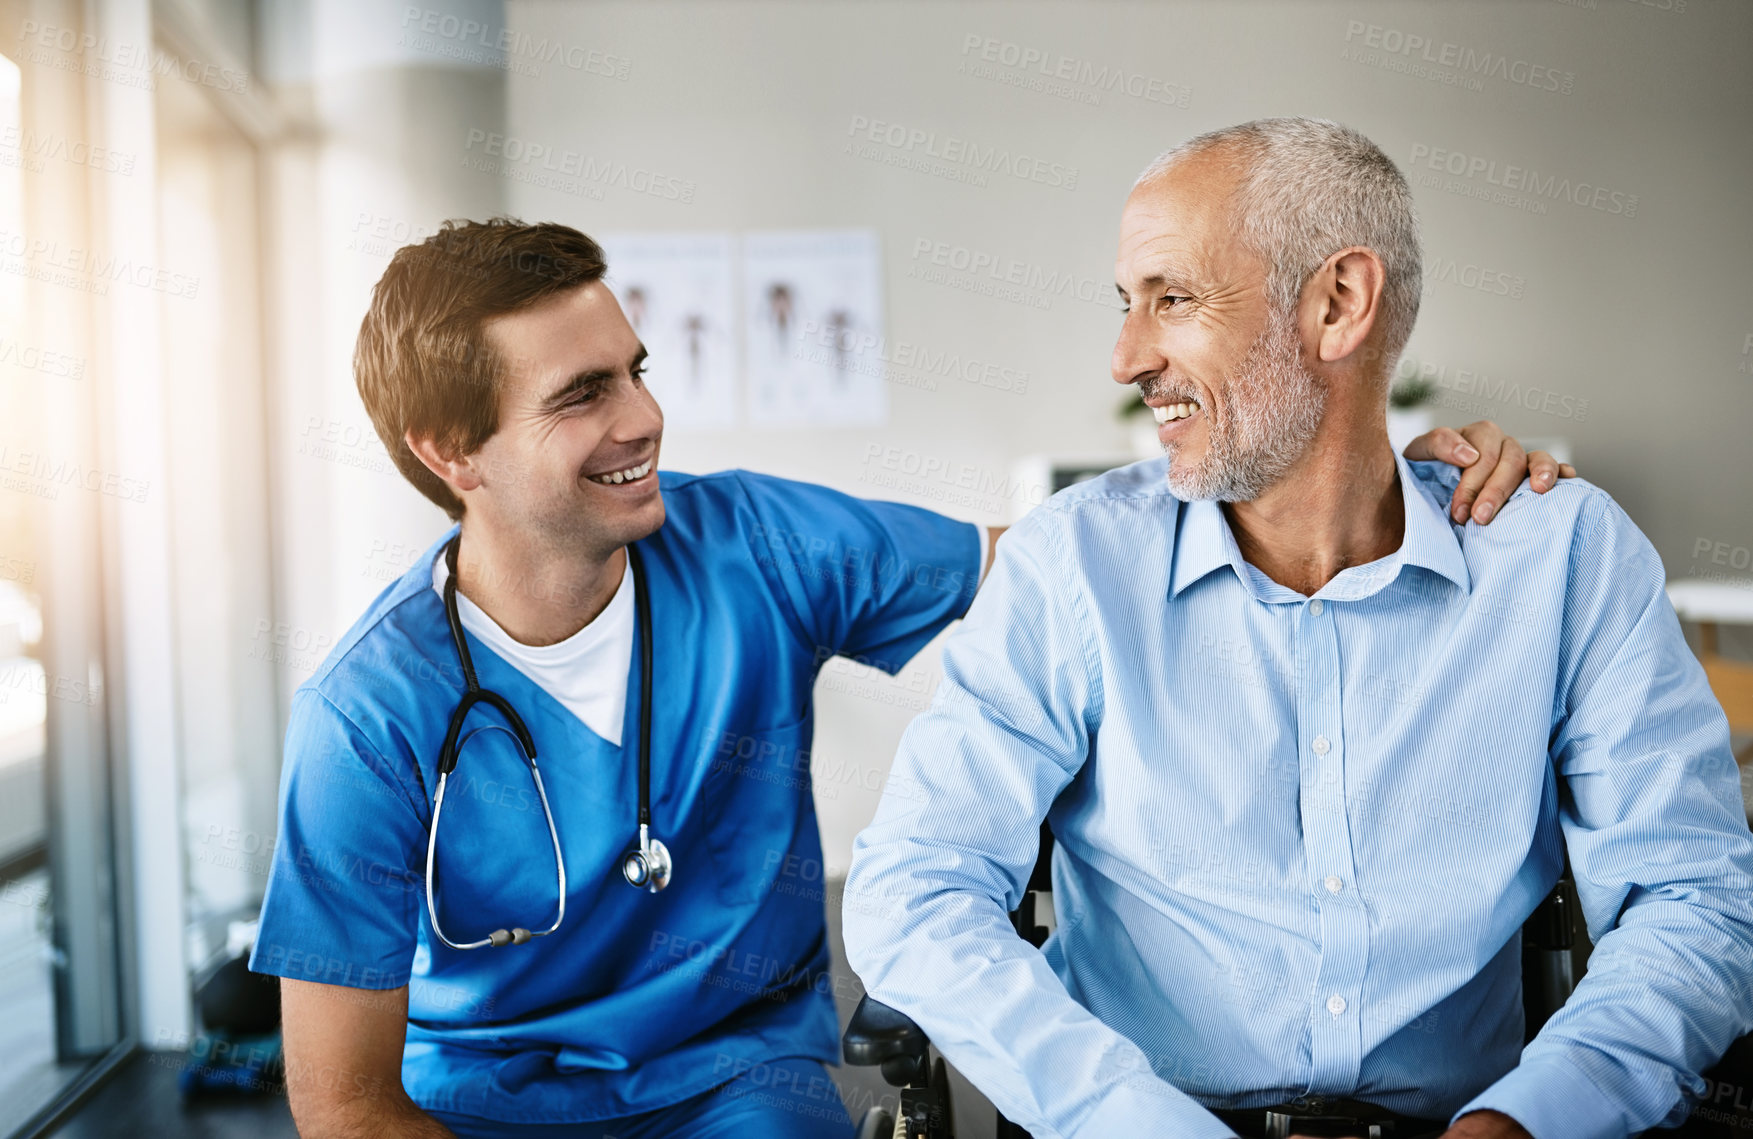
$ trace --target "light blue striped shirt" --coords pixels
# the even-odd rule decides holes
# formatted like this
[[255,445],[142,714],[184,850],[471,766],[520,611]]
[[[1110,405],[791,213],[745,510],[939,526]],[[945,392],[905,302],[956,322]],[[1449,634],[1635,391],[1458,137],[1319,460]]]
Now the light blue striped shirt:
[[[1442,1119],[1487,1106],[1511,1114],[1539,1139],[1619,1136],[1683,1116],[1705,1068],[1753,1024],[1753,851],[1725,719],[1678,627],[1655,550],[1605,492],[1574,479],[1538,497],[1523,484],[1490,526],[1452,527],[1442,511],[1458,473],[1443,464],[1398,464],[1406,512],[1403,545],[1388,558],[1342,571],[1309,599],[1269,580],[1243,560],[1219,506],[1173,498],[1160,460],[1130,466],[1058,494],[1003,538],[991,576],[947,647],[935,705],[906,730],[885,800],[857,842],[843,906],[849,959],[875,998],[905,1011],[998,1107],[1037,1136],[1230,1135],[1202,1106],[1252,1108],[1308,1094],[1361,1098],[1409,1115]],[[1567,846],[1595,950],[1588,973],[1569,1002],[1524,1052],[1518,930],[1557,879]],[[1045,814],[1059,839],[1052,871],[1059,928],[1041,952],[1016,937],[1004,916],[1020,902]]]

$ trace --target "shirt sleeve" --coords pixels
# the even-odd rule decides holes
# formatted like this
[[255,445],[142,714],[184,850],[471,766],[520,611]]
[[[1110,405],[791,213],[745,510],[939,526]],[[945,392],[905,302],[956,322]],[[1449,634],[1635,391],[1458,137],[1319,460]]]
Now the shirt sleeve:
[[857,498],[820,486],[738,471],[752,517],[748,537],[753,555],[785,601],[821,660],[839,654],[894,674],[952,620],[963,616],[978,584],[984,532],[978,527],[918,507]]
[[1199,1139],[1232,1135],[1231,1130],[1155,1073],[1145,1051],[1073,1000],[1041,951],[1018,938],[1006,916],[1019,902],[1038,851],[1040,822],[1059,793],[1080,771],[1102,717],[1102,691],[1094,644],[1071,581],[1050,509],[1037,509],[1002,538],[994,565],[964,624],[945,646],[945,675],[931,708],[908,727],[874,821],[857,839],[842,904],[848,958],[873,998],[905,1012],[925,1030],[939,1050],[1006,1114],[1036,1136],[1174,1135]]
[[1462,1109],[1504,1111],[1539,1139],[1616,1137],[1681,1120],[1707,1085],[1699,1074],[1718,1060],[1732,1041],[1753,1029],[1753,847],[1726,721],[1664,595],[1662,566],[1654,549],[1619,508],[1603,495],[1586,507],[1573,544],[1551,752],[1562,780],[1560,820],[1594,950],[1577,990],[1524,1051],[1520,1065]]
[[306,688],[295,695],[288,728],[279,800],[279,831],[250,969],[260,973],[362,989],[393,989],[409,982],[423,904],[425,827],[408,790],[350,719],[317,691]]

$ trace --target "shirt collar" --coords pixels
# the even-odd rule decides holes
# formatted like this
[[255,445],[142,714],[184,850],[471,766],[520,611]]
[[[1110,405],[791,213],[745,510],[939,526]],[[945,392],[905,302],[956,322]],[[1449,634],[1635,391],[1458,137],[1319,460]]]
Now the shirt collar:
[[1247,578],[1239,552],[1228,524],[1218,504],[1210,499],[1180,502],[1171,578],[1170,597],[1176,597],[1187,587],[1212,572],[1227,565],[1233,565],[1239,578],[1245,582]]
[[1403,540],[1398,556],[1403,564],[1420,566],[1449,579],[1465,593],[1470,592],[1470,576],[1455,525],[1450,522],[1445,505],[1434,498],[1432,489],[1415,476],[1404,458],[1396,454],[1396,464],[1401,484],[1406,519]]
[[[1317,596],[1343,595],[1348,597],[1366,594],[1393,580],[1403,565],[1418,566],[1445,577],[1466,592],[1470,590],[1470,578],[1459,540],[1441,505],[1413,473],[1403,457],[1395,455],[1396,471],[1401,485],[1405,522],[1401,548],[1370,567],[1354,567],[1340,573]],[[1210,573],[1227,565],[1246,586],[1252,577],[1219,504],[1208,499],[1180,503],[1170,590],[1171,599]]]

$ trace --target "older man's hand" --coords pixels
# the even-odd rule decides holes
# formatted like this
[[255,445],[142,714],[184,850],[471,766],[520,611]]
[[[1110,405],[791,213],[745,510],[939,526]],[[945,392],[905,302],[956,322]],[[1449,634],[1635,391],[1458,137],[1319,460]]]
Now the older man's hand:
[[1469,519],[1487,525],[1525,476],[1536,493],[1544,493],[1555,485],[1558,478],[1576,477],[1577,471],[1569,464],[1561,464],[1545,451],[1527,452],[1492,421],[1477,421],[1457,431],[1446,427],[1437,428],[1414,439],[1403,452],[1408,460],[1441,460],[1464,470],[1449,508],[1453,522],[1462,523]]
[[1512,1117],[1496,1111],[1485,1110],[1470,1113],[1460,1118],[1444,1134],[1443,1139],[1532,1139],[1531,1134],[1518,1124]]
[[[1531,1135],[1511,1117],[1498,1112],[1486,1110],[1470,1113],[1459,1120],[1443,1134],[1442,1139],[1532,1139]],[[1307,1137],[1293,1135],[1290,1139],[1307,1139]]]

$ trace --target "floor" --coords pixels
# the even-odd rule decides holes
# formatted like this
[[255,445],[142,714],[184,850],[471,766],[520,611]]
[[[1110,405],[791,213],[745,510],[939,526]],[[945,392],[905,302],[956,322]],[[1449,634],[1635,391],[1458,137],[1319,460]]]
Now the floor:
[[56,1139],[127,1139],[164,1136],[187,1139],[296,1139],[297,1134],[283,1096],[270,1096],[259,1099],[208,1100],[185,1104],[177,1091],[177,1079],[183,1057],[167,1053],[140,1053],[130,1060],[67,1122],[53,1133]]
[[[284,1097],[276,1095],[255,1099],[200,1100],[185,1104],[177,1090],[177,1077],[183,1057],[164,1053],[146,1053],[135,1056],[66,1123],[54,1133],[55,1139],[150,1139],[158,1136],[198,1139],[295,1139],[296,1135]],[[855,1122],[873,1103],[893,1109],[897,1096],[874,1069],[837,1068],[831,1071]],[[839,930],[839,894],[836,883],[830,883],[828,908],[836,996],[842,1027],[849,1019],[863,990],[846,963]],[[993,1109],[963,1080],[953,1076],[959,1087],[955,1106],[959,1139],[992,1139],[995,1130]]]
[[10,1132],[53,1098],[85,1065],[55,1063],[54,1012],[48,928],[49,878],[47,869],[38,868],[0,882],[0,1011],[0,1055],[6,1059],[0,1070],[0,1135]]

